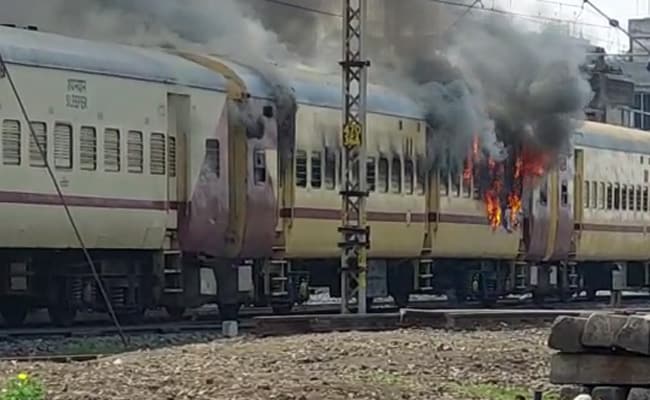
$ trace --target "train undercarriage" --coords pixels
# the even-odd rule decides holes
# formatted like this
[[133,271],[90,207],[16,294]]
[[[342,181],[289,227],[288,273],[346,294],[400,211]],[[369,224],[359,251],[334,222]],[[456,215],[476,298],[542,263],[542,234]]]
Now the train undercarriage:
[[[181,318],[185,310],[212,303],[218,304],[221,319],[237,319],[241,305],[270,306],[276,314],[288,313],[295,305],[309,300],[311,287],[327,287],[331,297],[340,297],[340,284],[338,260],[327,259],[291,260],[248,260],[236,262],[199,256],[184,256],[177,252],[134,251],[124,252],[97,251],[91,253],[98,274],[117,317],[123,323],[134,323],[142,320],[145,310],[164,307],[172,318]],[[424,257],[418,260],[404,259],[369,260],[367,292],[369,301],[390,296],[399,307],[407,307],[411,294],[445,295],[449,303],[459,305],[469,301],[478,301],[486,307],[510,295],[530,295],[537,304],[552,299],[566,301],[579,295],[592,301],[599,290],[644,290],[650,287],[650,263],[596,262],[551,264],[484,260],[434,259]],[[16,326],[22,324],[30,310],[46,308],[53,324],[60,326],[72,325],[79,311],[108,312],[107,306],[91,269],[80,251],[33,251],[0,252],[0,314],[7,325]]]

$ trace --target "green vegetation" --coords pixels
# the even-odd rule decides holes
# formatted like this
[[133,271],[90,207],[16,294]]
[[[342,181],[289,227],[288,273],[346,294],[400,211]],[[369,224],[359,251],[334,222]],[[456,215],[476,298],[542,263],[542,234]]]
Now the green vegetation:
[[45,392],[39,382],[31,378],[26,373],[21,373],[17,375],[18,376],[7,383],[0,393],[0,400],[43,400],[45,397]]

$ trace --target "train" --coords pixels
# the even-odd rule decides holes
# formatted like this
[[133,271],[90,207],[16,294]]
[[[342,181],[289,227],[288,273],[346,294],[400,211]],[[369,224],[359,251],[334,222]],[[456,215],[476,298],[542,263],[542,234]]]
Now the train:
[[[0,210],[0,314],[8,325],[20,325],[32,309],[46,308],[54,325],[72,325],[79,310],[107,311],[107,307],[51,181],[39,145],[45,152],[115,312],[121,321],[139,320],[147,309],[162,308],[177,319],[189,308],[217,303],[222,318],[236,319],[242,304],[265,305],[282,314],[308,298],[310,287],[328,286],[332,296],[340,295],[340,263],[341,117],[341,78],[298,66],[282,71],[296,101],[291,107],[278,100],[277,89],[262,66],[247,65],[213,54],[112,44],[11,27],[0,27],[0,50],[29,116],[24,117],[4,71],[0,76],[1,161]],[[427,148],[434,147],[423,108],[407,95],[381,85],[369,84],[367,108],[367,218],[372,238],[368,254],[368,300],[390,296],[403,308],[414,293],[445,294],[456,303],[475,298],[488,303],[506,295],[529,293],[541,301],[548,296],[592,295],[613,286],[645,288],[650,284],[650,215],[648,209],[650,137],[646,132],[589,121],[582,122],[571,139],[571,147],[534,183],[523,184],[519,229],[510,229],[486,217],[486,201],[474,176],[467,177],[427,166]]]

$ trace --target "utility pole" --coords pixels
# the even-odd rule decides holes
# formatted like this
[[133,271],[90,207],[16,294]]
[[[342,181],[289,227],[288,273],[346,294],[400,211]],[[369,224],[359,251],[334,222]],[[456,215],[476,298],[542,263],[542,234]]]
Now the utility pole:
[[350,300],[356,297],[359,314],[366,314],[367,254],[370,241],[370,234],[366,216],[367,183],[366,178],[366,116],[367,68],[371,65],[365,58],[365,30],[367,10],[367,0],[343,0],[343,59],[340,63],[343,75],[343,95],[342,114],[343,173],[341,189],[342,203],[342,224],[339,230],[342,239],[339,245],[341,249],[341,313],[345,314],[350,312]]

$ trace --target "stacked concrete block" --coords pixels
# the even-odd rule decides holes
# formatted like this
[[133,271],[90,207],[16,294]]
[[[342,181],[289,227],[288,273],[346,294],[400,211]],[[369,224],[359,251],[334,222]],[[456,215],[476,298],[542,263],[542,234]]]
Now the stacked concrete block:
[[566,385],[579,385],[584,387],[594,400],[650,400],[650,315],[640,314],[630,315],[606,312],[598,312],[585,316],[561,316],[555,320],[548,342],[549,347],[559,351],[551,357],[550,381],[555,384]]

